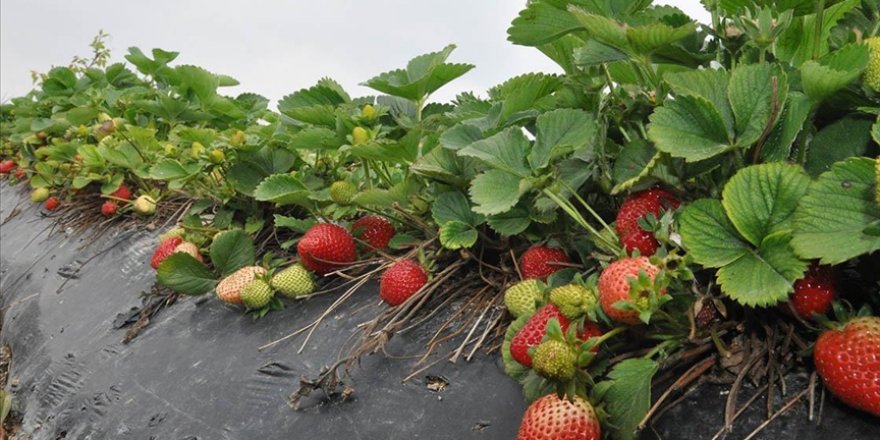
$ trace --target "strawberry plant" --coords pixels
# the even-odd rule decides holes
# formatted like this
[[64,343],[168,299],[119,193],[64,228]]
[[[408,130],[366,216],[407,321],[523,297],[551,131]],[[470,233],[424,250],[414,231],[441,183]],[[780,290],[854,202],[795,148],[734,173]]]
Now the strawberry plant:
[[[642,0],[606,2],[530,0],[507,32],[511,43],[536,48],[560,66],[562,74],[525,73],[490,88],[485,94],[461,93],[450,103],[430,102],[431,95],[475,66],[449,61],[455,46],[415,57],[404,67],[375,75],[363,83],[378,95],[354,98],[330,77],[287,95],[271,110],[267,98],[251,94],[223,96],[224,87],[239,84],[231,77],[177,62],[177,52],[130,48],[123,63],[109,64],[109,54],[96,38],[93,57],[36,76],[35,90],[0,106],[0,174],[10,185],[26,181],[34,203],[53,201],[57,222],[80,225],[104,221],[123,227],[168,223],[176,226],[160,239],[152,262],[159,284],[189,296],[214,292],[223,303],[246,306],[257,317],[316,291],[341,293],[322,316],[330,316],[366,282],[376,280],[386,307],[359,328],[350,351],[313,381],[305,380],[291,398],[295,407],[312,390],[332,391],[361,355],[380,351],[394,334],[428,322],[443,309],[456,310],[453,320],[431,329],[433,340],[456,341],[448,359],[473,358],[480,348],[499,347],[507,374],[521,383],[530,406],[520,427],[520,438],[545,438],[546,434],[629,440],[679,392],[710,370],[722,377],[753,377],[770,391],[782,380],[781,370],[814,368],[841,401],[873,414],[877,404],[852,393],[853,387],[872,392],[855,365],[841,365],[834,353],[856,344],[871,345],[872,317],[831,324],[826,313],[858,310],[865,316],[880,306],[880,279],[875,272],[880,244],[880,9],[869,1],[705,1],[712,23],[697,24],[679,9]],[[767,352],[770,362],[726,366],[725,359]],[[324,317],[267,347],[303,334],[301,352]],[[737,408],[742,380],[731,380],[727,408]],[[417,357],[423,362],[438,349],[433,344]],[[819,336],[817,324],[836,328]],[[686,372],[670,384],[667,376]]]

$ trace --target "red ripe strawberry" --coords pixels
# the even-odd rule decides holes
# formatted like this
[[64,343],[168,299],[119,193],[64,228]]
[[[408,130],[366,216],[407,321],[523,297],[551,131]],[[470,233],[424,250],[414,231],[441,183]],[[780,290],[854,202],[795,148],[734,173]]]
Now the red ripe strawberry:
[[44,206],[46,210],[50,211],[54,211],[56,209],[60,206],[60,201],[54,196],[48,198],[45,202]]
[[530,317],[525,325],[514,337],[511,341],[510,350],[512,357],[518,362],[524,366],[532,368],[532,360],[527,351],[533,346],[540,344],[545,335],[547,323],[555,317],[563,331],[566,331],[569,325],[569,321],[554,304],[548,303],[540,308]]
[[156,270],[162,261],[163,261],[174,252],[178,245],[180,245],[184,240],[180,237],[173,237],[161,242],[154,252],[154,253],[151,259],[151,267]]
[[297,248],[301,262],[307,269],[321,275],[329,273],[339,269],[356,260],[356,250],[354,240],[349,232],[338,225],[327,223],[320,223],[309,229],[299,242]]
[[591,404],[582,397],[577,396],[572,400],[561,398],[555,393],[542,397],[531,404],[524,414],[516,440],[601,440],[601,430],[600,423]]
[[12,160],[3,160],[0,164],[0,174],[7,174],[11,172],[15,169],[16,165],[14,161]]
[[637,248],[642,256],[652,256],[660,245],[651,232],[645,231],[639,224],[639,220],[645,217],[650,213],[659,218],[663,210],[677,209],[681,202],[671,193],[661,188],[653,188],[631,194],[622,204],[617,214],[615,227],[621,239],[621,243],[629,254]]
[[563,268],[553,263],[569,263],[570,261],[566,255],[562,250],[541,246],[536,246],[527,250],[522,254],[520,262],[520,268],[524,279],[546,279],[546,277]]
[[398,305],[404,302],[414,294],[426,284],[428,280],[427,274],[420,264],[413,260],[403,260],[395,263],[386,270],[382,276],[380,283],[380,296],[383,301],[392,306]]
[[367,215],[355,221],[352,225],[352,231],[355,237],[361,238],[374,248],[379,249],[385,249],[392,238],[397,232],[391,222],[383,217],[375,215]]
[[613,307],[617,301],[629,301],[633,299],[630,293],[631,287],[629,283],[629,279],[638,279],[640,271],[644,271],[652,281],[660,270],[645,256],[634,258],[623,258],[613,262],[601,273],[598,283],[599,297],[603,310],[612,320],[623,323],[635,325],[640,323],[639,314],[636,310],[624,310]]
[[111,196],[121,199],[130,200],[132,196],[132,194],[130,190],[124,182],[118,189],[111,194]]
[[[802,279],[798,280],[794,283],[794,291],[790,297],[790,304],[796,313],[803,319],[811,319],[814,314],[825,315],[831,308],[832,303],[837,297],[833,268],[829,266],[820,266],[817,262],[813,262]],[[783,309],[788,309],[788,305],[782,304]]]
[[[591,321],[585,320],[583,328],[578,333],[578,339],[585,341],[593,337],[601,337],[604,333],[601,328],[597,323]],[[599,348],[598,344],[590,351],[597,352]]]
[[817,371],[828,389],[841,400],[852,407],[880,417],[880,317],[861,317],[850,321],[842,329],[826,331],[819,336],[814,349],[814,359]]
[[15,177],[19,180],[23,180],[26,176],[26,171],[24,168],[20,167],[18,168],[17,168],[15,172]]
[[118,206],[116,200],[107,200],[102,204],[101,209],[101,214],[106,217],[110,217],[116,214]]

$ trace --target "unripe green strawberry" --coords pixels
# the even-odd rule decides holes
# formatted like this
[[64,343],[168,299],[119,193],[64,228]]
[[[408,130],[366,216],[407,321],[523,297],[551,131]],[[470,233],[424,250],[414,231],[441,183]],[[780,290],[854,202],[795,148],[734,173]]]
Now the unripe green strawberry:
[[225,159],[225,155],[223,151],[218,149],[214,149],[216,150],[212,150],[209,154],[209,161],[215,164],[218,164],[222,163]]
[[532,356],[533,368],[537,374],[548,379],[565,382],[572,379],[575,375],[577,356],[575,351],[569,345],[562,341],[551,339],[543,342],[536,347]]
[[223,279],[218,283],[215,289],[216,296],[223,302],[231,304],[242,304],[241,293],[243,287],[259,276],[261,276],[267,272],[264,268],[257,266],[249,266],[242,268]]
[[265,281],[261,279],[255,279],[245,285],[241,290],[241,302],[249,309],[259,309],[265,307],[272,300],[274,293],[271,286]]
[[875,159],[875,180],[876,178],[875,187],[875,197],[879,206],[880,204],[880,157]]
[[246,139],[246,136],[244,132],[240,130],[238,130],[230,137],[229,142],[232,145],[237,147],[244,143]]
[[332,184],[329,191],[331,199],[336,203],[340,205],[348,205],[357,193],[357,187],[352,183],[345,181],[337,181]]
[[376,112],[373,106],[369,104],[366,104],[362,109],[362,115],[366,118],[371,119],[375,117],[376,116]]
[[306,296],[312,293],[315,288],[315,283],[312,274],[301,264],[297,263],[289,267],[274,275],[271,280],[271,286],[284,295],[291,298],[296,298]]
[[369,140],[369,134],[365,128],[359,127],[355,127],[352,132],[352,144],[357,145],[361,144]]
[[196,141],[191,144],[190,152],[193,157],[198,157],[202,155],[205,151],[206,149],[204,145],[199,142]]
[[880,37],[873,37],[866,40],[866,42],[869,48],[869,62],[864,74],[863,80],[865,85],[876,92],[880,92]]
[[43,202],[49,198],[50,193],[48,188],[35,188],[31,194],[31,198],[32,202],[37,203]]
[[170,238],[175,237],[181,237],[185,234],[185,229],[181,227],[175,227],[160,235],[158,241],[163,242]]
[[564,316],[572,320],[586,314],[595,307],[598,302],[597,294],[594,290],[579,284],[569,284],[552,289],[550,293],[550,301],[557,306]]
[[524,281],[518,282],[507,289],[504,294],[504,301],[505,305],[512,316],[517,317],[533,313],[536,309],[536,301],[542,300],[542,293],[537,279],[530,279]]
[[135,211],[139,214],[147,216],[155,214],[156,210],[156,203],[155,199],[150,196],[146,195],[140,195],[135,201],[133,206]]

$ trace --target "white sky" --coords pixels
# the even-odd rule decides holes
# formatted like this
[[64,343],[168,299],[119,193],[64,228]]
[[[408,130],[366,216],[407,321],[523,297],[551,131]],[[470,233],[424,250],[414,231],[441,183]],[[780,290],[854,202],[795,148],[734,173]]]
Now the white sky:
[[[30,70],[47,71],[51,65],[66,65],[74,55],[88,55],[88,44],[100,28],[109,34],[113,61],[121,61],[129,46],[139,46],[146,54],[154,47],[180,52],[176,64],[196,64],[216,73],[228,74],[242,82],[240,87],[224,89],[224,93],[254,92],[276,100],[296,90],[312,85],[326,75],[340,82],[353,97],[374,93],[358,84],[382,72],[403,66],[412,56],[439,50],[451,42],[459,46],[449,60],[474,64],[478,67],[437,93],[433,99],[445,101],[464,91],[484,92],[488,88],[518,74],[535,71],[557,72],[556,66],[537,50],[506,42],[506,28],[527,2],[523,0],[293,0],[208,1],[184,0],[121,1],[111,2],[92,0],[3,0],[0,4],[0,101],[21,95],[31,89]],[[677,6],[704,23],[709,17],[698,0],[657,1]]]

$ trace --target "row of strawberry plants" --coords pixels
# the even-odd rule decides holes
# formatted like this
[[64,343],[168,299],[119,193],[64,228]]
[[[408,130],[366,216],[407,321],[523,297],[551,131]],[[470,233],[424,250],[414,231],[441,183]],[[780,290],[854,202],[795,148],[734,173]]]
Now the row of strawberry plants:
[[[2,172],[33,187],[32,197],[48,209],[118,219],[160,214],[179,222],[161,241],[152,260],[160,284],[193,296],[214,290],[220,301],[244,305],[258,316],[284,306],[274,293],[300,299],[316,291],[315,277],[362,281],[381,274],[380,297],[392,308],[381,323],[388,328],[445,303],[453,274],[478,281],[492,289],[475,325],[503,302],[512,317],[501,352],[509,375],[523,383],[526,398],[535,401],[522,423],[521,438],[536,438],[554,408],[564,407],[567,419],[553,426],[582,430],[584,438],[599,438],[599,417],[614,438],[631,438],[651,411],[651,384],[658,372],[688,365],[677,357],[707,340],[723,358],[738,335],[753,331],[729,326],[756,317],[794,323],[808,341],[835,303],[865,316],[880,300],[870,269],[880,248],[880,163],[875,158],[880,140],[878,10],[871,2],[711,2],[712,25],[698,25],[678,9],[633,0],[612,5],[544,0],[530,3],[508,30],[511,42],[537,48],[558,63],[565,75],[525,74],[490,89],[486,98],[463,93],[451,104],[429,103],[430,95],[474,66],[446,62],[454,47],[413,58],[405,68],[381,74],[363,83],[382,95],[354,99],[330,78],[282,98],[273,112],[264,97],[248,94],[228,98],[219,92],[237,81],[191,65],[170,66],[179,54],[155,49],[152,58],[133,48],[125,58],[138,72],[122,64],[55,68],[41,77],[37,90],[2,106]],[[816,353],[816,365],[832,392],[853,406],[878,415],[877,391],[857,365],[832,365],[830,351],[847,349],[845,342]],[[877,318],[858,318],[847,342],[877,344]],[[853,371],[844,379],[823,372],[834,368]],[[845,391],[855,381],[860,392]]]

